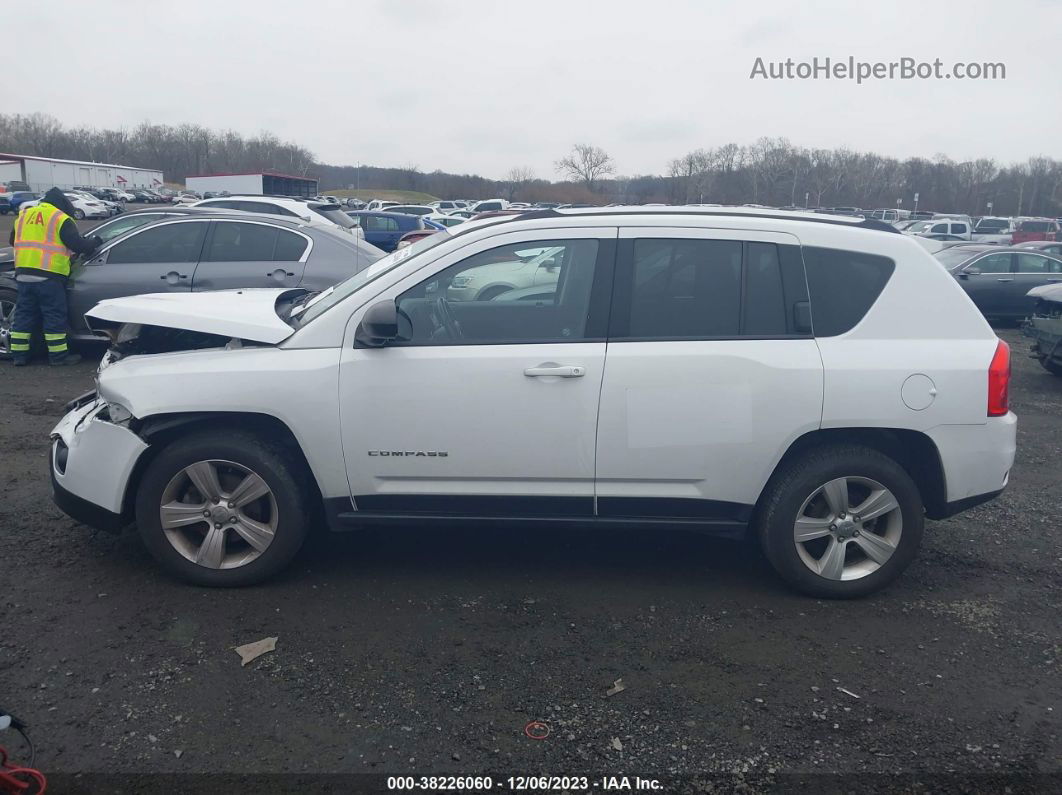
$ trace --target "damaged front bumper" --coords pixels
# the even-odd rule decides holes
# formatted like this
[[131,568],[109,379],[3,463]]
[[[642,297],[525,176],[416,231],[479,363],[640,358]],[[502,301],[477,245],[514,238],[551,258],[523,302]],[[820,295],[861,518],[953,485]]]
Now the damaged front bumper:
[[1036,314],[1023,325],[1022,332],[1033,340],[1032,355],[1040,361],[1055,364],[1062,367],[1062,306],[1050,314],[1046,312]]
[[87,395],[75,402],[75,406],[50,433],[52,441],[50,463],[53,498],[58,507],[74,519],[90,526],[112,531],[121,529],[131,518],[126,509],[126,494],[128,482],[140,457],[148,445],[131,430],[109,420],[107,403]]

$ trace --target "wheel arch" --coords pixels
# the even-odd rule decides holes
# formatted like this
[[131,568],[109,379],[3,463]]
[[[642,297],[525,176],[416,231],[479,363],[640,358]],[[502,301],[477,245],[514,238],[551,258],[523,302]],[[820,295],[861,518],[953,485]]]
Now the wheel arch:
[[171,443],[191,433],[222,426],[225,431],[243,430],[279,443],[296,466],[304,470],[313,493],[307,496],[311,499],[316,520],[323,509],[323,499],[319,483],[297,438],[288,425],[275,416],[263,413],[214,411],[158,414],[138,420],[134,431],[149,445],[136,463],[126,485],[122,506],[123,519],[132,520],[139,485],[144,473],[153,460]]
[[757,512],[770,483],[783,466],[793,459],[815,448],[830,444],[858,444],[878,451],[894,460],[907,471],[918,488],[924,504],[927,517],[931,520],[948,516],[946,480],[943,464],[938,449],[932,439],[924,433],[908,429],[863,427],[816,429],[796,438],[777,462],[756,504]]

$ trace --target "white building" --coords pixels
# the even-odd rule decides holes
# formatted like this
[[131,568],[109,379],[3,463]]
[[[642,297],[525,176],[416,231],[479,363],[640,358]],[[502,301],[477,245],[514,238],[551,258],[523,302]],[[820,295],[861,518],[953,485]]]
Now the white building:
[[287,196],[312,197],[318,194],[318,179],[288,175],[272,172],[261,173],[235,174],[230,173],[187,176],[185,180],[186,189],[202,194],[206,192],[237,194],[279,195]]
[[42,192],[53,186],[65,189],[76,187],[157,188],[163,185],[163,171],[156,169],[148,169],[129,166],[0,153],[0,184],[6,184],[12,181],[21,181],[27,183],[31,191]]

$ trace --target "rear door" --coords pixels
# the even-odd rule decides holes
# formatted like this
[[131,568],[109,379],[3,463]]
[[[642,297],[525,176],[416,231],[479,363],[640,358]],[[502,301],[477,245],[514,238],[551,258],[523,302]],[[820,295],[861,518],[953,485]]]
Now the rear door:
[[312,244],[310,238],[302,234],[261,221],[226,221],[211,221],[211,230],[202,256],[194,274],[192,289],[196,291],[256,287],[295,287],[300,284]]
[[1023,319],[1031,313],[1036,300],[1027,297],[1029,290],[1042,285],[1062,282],[1062,262],[1039,254],[1030,252],[1014,254],[1015,268],[1012,281],[1008,286],[1005,297],[1007,313],[1013,318]]
[[397,243],[403,232],[400,228],[397,220],[385,215],[370,214],[362,216],[361,226],[364,231],[366,241],[384,251],[390,252],[396,248]]
[[796,437],[819,426],[823,400],[823,371],[818,349],[811,333],[806,282],[797,239],[789,234],[686,228],[621,228],[597,442],[597,510],[599,516],[696,520],[739,528],[746,520],[780,453]]
[[1008,304],[1007,294],[1014,282],[1014,276],[1012,272],[1012,255],[1008,253],[997,253],[979,257],[963,268],[959,275],[960,284],[985,316],[999,316],[1006,313]]
[[68,285],[68,296],[71,324],[75,333],[88,333],[83,314],[101,300],[123,296],[162,292],[183,292],[191,290],[193,274],[201,253],[209,221],[185,219],[160,223],[131,233],[103,250],[74,271]]

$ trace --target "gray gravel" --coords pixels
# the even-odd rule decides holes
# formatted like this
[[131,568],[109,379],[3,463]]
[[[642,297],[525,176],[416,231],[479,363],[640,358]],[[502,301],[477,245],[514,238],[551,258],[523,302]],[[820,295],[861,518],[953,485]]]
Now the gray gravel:
[[[1060,636],[1062,524],[1062,383],[1025,356],[1028,344],[1012,329],[1001,332],[1015,351],[1014,409],[1020,416],[1018,461],[1008,490],[999,500],[943,523],[930,523],[920,558],[899,582],[874,598],[848,603],[811,600],[785,590],[752,547],[685,534],[560,531],[375,531],[341,537],[318,533],[288,572],[264,587],[223,591],[182,586],[161,575],[135,538],[95,533],[63,516],[50,502],[45,439],[67,399],[91,387],[92,367],[0,369],[0,572],[3,627],[0,636],[0,703],[30,723],[41,769],[54,774],[103,771],[137,774],[145,792],[162,787],[154,773],[301,773],[620,774],[662,777],[672,790],[785,790],[798,780],[814,790],[919,788],[925,782],[967,791],[1042,791],[1062,786],[1062,642]],[[243,668],[233,646],[278,635],[277,649]],[[257,783],[258,790],[291,790],[301,778],[279,777]],[[550,726],[546,740],[528,739],[523,728],[535,719]],[[7,732],[0,739],[20,759],[17,738]],[[65,779],[72,792],[92,779]],[[605,696],[619,677],[625,690]]]

